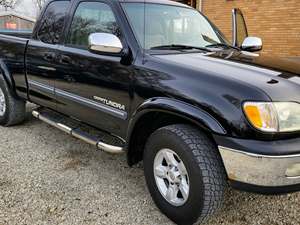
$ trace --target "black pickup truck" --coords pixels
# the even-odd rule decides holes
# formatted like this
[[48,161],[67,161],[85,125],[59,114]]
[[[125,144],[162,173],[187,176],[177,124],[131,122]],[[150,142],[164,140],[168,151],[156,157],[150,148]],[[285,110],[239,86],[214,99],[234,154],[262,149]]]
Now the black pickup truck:
[[30,39],[14,36],[0,35],[0,124],[7,127],[24,121],[26,101],[40,106],[31,113],[37,118],[75,137],[94,145],[99,149],[111,153],[126,153],[130,167],[142,160],[148,188],[158,208],[177,224],[191,224],[204,221],[220,207],[228,184],[241,190],[273,194],[300,190],[300,63],[256,53],[263,48],[261,38],[249,37],[242,14],[238,9],[233,10],[233,39],[231,44],[213,23],[198,11],[180,3],[163,0],[71,0],[55,0],[48,3],[41,13]]

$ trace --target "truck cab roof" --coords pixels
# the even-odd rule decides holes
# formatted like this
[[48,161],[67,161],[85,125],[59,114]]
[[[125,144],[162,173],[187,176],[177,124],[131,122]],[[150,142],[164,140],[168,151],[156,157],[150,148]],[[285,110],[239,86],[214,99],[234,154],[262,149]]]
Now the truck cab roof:
[[129,3],[127,2],[140,3],[145,3],[158,4],[171,5],[183,7],[189,8],[193,8],[189,6],[175,1],[165,0],[144,0],[146,1],[140,0],[114,0],[112,1],[117,1],[121,3],[124,2]]
[[[128,2],[137,3],[145,3],[156,4],[171,5],[183,7],[189,8],[193,8],[185,4],[180,3],[175,1],[167,0],[144,0],[146,1],[140,0],[110,0],[110,1],[122,3],[130,3]],[[58,1],[64,1],[62,0],[52,0],[54,1],[49,1],[48,4],[51,2]]]

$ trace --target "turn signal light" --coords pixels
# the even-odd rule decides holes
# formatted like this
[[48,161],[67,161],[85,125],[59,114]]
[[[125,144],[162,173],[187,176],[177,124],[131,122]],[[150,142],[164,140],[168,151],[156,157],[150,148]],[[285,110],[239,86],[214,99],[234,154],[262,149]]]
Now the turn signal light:
[[263,131],[274,132],[278,131],[277,113],[276,112],[272,103],[249,102],[248,102],[246,102],[243,106],[243,108],[247,118],[252,125],[256,128]]

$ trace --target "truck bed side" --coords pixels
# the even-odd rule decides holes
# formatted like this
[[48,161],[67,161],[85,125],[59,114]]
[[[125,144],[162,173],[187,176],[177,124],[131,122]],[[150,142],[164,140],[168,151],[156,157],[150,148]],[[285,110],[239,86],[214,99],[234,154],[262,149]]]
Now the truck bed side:
[[0,72],[4,75],[6,80],[8,84],[12,86],[11,90],[15,90],[16,94],[20,97],[27,99],[27,84],[25,62],[25,55],[27,44],[29,39],[12,36],[6,35],[0,35],[0,67],[1,71]]

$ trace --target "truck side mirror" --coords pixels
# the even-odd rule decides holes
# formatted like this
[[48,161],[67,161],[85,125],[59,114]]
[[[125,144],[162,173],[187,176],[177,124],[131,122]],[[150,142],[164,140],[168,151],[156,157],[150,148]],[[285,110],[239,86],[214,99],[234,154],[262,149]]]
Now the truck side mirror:
[[245,20],[242,11],[238,9],[233,9],[232,12],[232,45],[236,47],[241,48],[242,50],[251,52],[260,51],[262,48],[262,41],[260,38],[254,37],[250,37],[248,36],[248,32]]
[[241,48],[242,50],[252,52],[258,51],[262,50],[262,39],[257,37],[247,37],[243,42]]
[[248,32],[245,20],[241,10],[237,9],[233,9],[232,12],[232,45],[236,47],[240,47],[241,46],[243,41],[248,37]]
[[89,35],[88,39],[89,47],[88,45],[89,50],[93,52],[106,53],[111,53],[115,54],[120,53],[123,49],[122,43],[121,42],[119,38],[113,34],[107,33],[93,33]]

